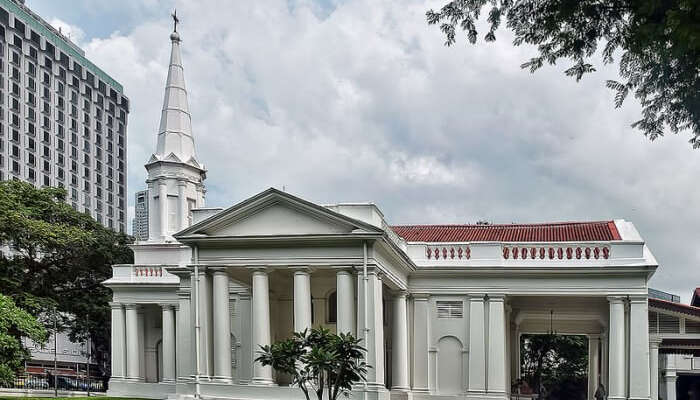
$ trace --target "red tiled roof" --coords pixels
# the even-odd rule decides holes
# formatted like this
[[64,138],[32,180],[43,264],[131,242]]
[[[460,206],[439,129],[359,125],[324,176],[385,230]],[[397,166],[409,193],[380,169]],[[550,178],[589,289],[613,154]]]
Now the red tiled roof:
[[602,241],[621,240],[620,235],[613,221],[600,221],[598,222],[574,222],[531,224],[470,225],[420,225],[392,226],[393,230],[408,242],[470,242],[489,241],[512,242],[558,242],[581,241]]
[[648,298],[649,306],[671,311],[677,312],[693,316],[700,317],[700,307],[679,303],[653,298]]

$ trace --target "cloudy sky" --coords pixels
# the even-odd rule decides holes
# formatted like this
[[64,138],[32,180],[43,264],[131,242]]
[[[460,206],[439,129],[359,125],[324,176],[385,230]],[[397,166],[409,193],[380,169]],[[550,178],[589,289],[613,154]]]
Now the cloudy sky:
[[27,0],[27,4],[49,21],[69,32],[92,60],[123,84],[132,104],[128,128],[128,177],[130,212],[133,216],[133,193],[145,186],[144,164],[155,145],[169,52],[170,12],[177,6],[183,43],[183,55],[198,156],[208,167],[208,206],[228,206],[273,185],[317,203],[373,201],[378,204],[391,223],[472,223],[480,219],[496,223],[609,219],[624,218],[634,222],[661,264],[651,286],[678,294],[687,302],[693,287],[700,286],[700,228],[700,153],[687,145],[688,136],[670,136],[652,143],[630,127],[640,111],[633,98],[620,110],[613,109],[613,94],[604,87],[604,80],[617,78],[615,66],[602,68],[579,83],[561,74],[565,66],[548,67],[533,75],[518,67],[534,53],[530,47],[513,48],[508,31],[501,31],[496,43],[469,45],[463,40],[447,49],[437,28],[425,25],[425,10],[440,5],[441,1],[399,0],[269,0],[243,1],[70,0],[70,5],[52,0]]

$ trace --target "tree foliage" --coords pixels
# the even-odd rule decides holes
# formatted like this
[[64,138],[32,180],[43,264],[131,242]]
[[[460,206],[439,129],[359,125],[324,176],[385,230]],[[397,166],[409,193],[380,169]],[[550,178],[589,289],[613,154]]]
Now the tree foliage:
[[694,148],[700,148],[700,2],[695,0],[454,0],[449,2],[438,11],[431,10],[426,13],[429,24],[439,24],[449,46],[455,43],[457,29],[462,29],[471,43],[475,43],[478,37],[477,22],[486,7],[489,27],[484,37],[486,41],[496,40],[496,31],[503,21],[515,33],[514,45],[529,44],[537,47],[539,54],[521,65],[533,72],[546,64],[554,64],[563,58],[573,63],[564,73],[579,80],[586,74],[596,70],[591,61],[600,48],[604,64],[612,63],[618,55],[621,81],[608,81],[606,86],[615,91],[615,106],[620,107],[631,92],[643,107],[641,118],[632,125],[652,140],[664,135],[666,128],[673,133],[688,130],[691,134],[690,142]]
[[88,215],[76,211],[65,202],[66,193],[63,189],[49,187],[38,189],[28,183],[16,181],[2,181],[0,185],[0,242],[10,246],[12,251],[0,257],[0,293],[10,296],[19,307],[33,315],[38,316],[49,326],[53,324],[54,308],[58,310],[59,326],[68,329],[72,340],[83,340],[89,335],[92,340],[94,354],[109,354],[110,320],[109,302],[111,298],[111,292],[99,283],[111,277],[111,264],[132,263],[133,253],[127,246],[131,238],[104,227]]
[[537,392],[544,388],[546,399],[585,399],[587,388],[588,340],[585,336],[565,335],[525,335],[521,342],[522,378]]
[[23,337],[27,337],[37,342],[41,342],[45,341],[47,337],[47,333],[45,329],[32,315],[16,306],[11,298],[0,294],[0,385],[6,386],[12,383],[15,373],[23,367],[24,361],[28,358],[29,354],[27,350],[23,347],[21,341]]
[[365,381],[368,367],[362,359],[365,349],[360,346],[361,339],[356,339],[350,334],[332,334],[326,327],[294,333],[291,338],[277,342],[269,346],[262,346],[256,361],[292,377],[292,384],[298,386],[303,392],[307,400],[310,400],[309,389],[315,392],[318,400],[322,400],[324,392],[328,393],[329,400],[335,400],[341,394],[348,395],[354,383]]

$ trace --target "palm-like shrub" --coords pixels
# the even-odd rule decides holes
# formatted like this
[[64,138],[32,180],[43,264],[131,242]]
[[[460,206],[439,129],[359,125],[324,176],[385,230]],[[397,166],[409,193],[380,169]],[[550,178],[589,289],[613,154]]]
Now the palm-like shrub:
[[307,400],[310,400],[310,392],[314,392],[318,400],[323,400],[324,393],[328,393],[328,400],[336,400],[340,394],[348,395],[353,385],[366,380],[366,374],[369,367],[362,359],[365,349],[360,345],[361,339],[356,339],[353,335],[342,333],[337,335],[332,333],[327,328],[318,328],[294,333],[291,338],[277,342],[269,346],[261,346],[256,361],[266,366],[270,366],[277,371],[291,376],[293,385],[298,386],[303,392]]

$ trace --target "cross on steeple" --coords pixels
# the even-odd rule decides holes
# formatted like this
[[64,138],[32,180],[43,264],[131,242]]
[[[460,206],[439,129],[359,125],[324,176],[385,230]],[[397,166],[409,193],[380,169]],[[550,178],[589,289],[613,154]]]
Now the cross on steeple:
[[173,19],[174,25],[174,32],[177,32],[177,26],[180,21],[179,20],[176,13],[176,8],[173,13],[171,15]]

